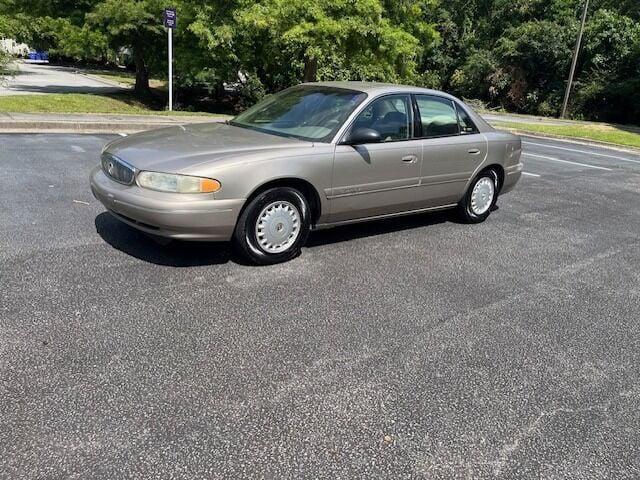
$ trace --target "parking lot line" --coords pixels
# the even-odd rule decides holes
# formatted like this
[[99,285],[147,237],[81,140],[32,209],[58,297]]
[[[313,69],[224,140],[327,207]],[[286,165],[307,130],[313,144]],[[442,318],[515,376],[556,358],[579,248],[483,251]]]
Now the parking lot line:
[[522,172],[523,175],[535,177],[541,177],[541,175],[528,172]]
[[635,160],[615,155],[606,154],[576,149],[545,144],[537,143],[533,142],[523,141],[522,143],[526,145],[541,146],[539,147],[551,148],[589,155],[605,157],[611,158],[623,161],[640,164],[640,160]]
[[560,159],[553,157],[528,153],[525,152],[521,155],[552,161],[570,164],[589,168],[602,170],[607,171],[612,171],[612,169],[593,165],[576,162],[565,160]]

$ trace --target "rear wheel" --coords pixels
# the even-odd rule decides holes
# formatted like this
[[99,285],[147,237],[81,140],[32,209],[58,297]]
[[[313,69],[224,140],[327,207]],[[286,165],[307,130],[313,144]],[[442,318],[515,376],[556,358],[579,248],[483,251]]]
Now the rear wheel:
[[263,265],[283,262],[291,259],[298,255],[308,236],[310,228],[310,213],[308,203],[305,198],[298,190],[287,187],[279,187],[267,190],[261,193],[251,200],[239,218],[234,234],[234,244],[247,259],[254,263]]
[[481,223],[488,217],[497,200],[498,182],[498,177],[495,171],[491,170],[486,170],[478,175],[470,185],[464,197],[458,205],[457,211],[460,219],[466,223]]

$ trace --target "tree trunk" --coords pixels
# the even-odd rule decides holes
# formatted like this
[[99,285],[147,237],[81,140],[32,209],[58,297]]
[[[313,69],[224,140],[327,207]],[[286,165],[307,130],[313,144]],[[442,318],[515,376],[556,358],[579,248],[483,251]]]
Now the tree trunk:
[[305,62],[304,67],[304,75],[303,82],[317,82],[317,77],[318,63],[317,59],[313,57],[309,57],[305,56],[304,61]]
[[149,76],[148,69],[145,62],[143,53],[142,48],[138,47],[134,47],[133,53],[135,66],[136,70],[135,92],[144,94],[149,92]]

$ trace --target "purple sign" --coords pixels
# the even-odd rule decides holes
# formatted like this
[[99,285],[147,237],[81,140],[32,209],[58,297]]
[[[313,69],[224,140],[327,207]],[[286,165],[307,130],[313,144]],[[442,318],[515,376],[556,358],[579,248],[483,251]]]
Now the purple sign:
[[164,9],[164,26],[167,28],[171,29],[175,29],[176,27],[177,22],[176,9],[174,8],[168,8]]

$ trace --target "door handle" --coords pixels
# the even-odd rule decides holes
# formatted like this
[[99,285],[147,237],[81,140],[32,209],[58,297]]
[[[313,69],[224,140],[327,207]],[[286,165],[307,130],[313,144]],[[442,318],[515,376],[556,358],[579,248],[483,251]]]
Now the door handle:
[[480,153],[480,151],[481,150],[473,148],[475,149],[469,149],[468,152],[469,154],[476,155]]
[[413,155],[407,155],[403,157],[402,158],[402,162],[407,163],[413,163],[417,162],[417,156],[412,154]]

